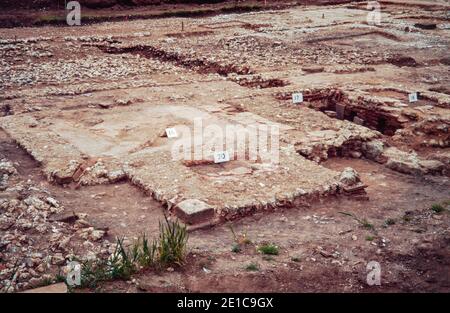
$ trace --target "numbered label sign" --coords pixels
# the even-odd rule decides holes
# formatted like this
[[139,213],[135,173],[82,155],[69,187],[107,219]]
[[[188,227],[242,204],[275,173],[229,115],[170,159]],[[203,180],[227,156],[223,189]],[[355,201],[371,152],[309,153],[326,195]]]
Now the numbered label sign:
[[417,102],[418,100],[418,93],[416,92],[412,93],[410,93],[409,96],[409,102]]
[[166,130],[166,134],[168,138],[174,138],[178,137],[177,133],[175,128],[167,128]]
[[303,102],[303,94],[301,93],[293,93],[292,96],[292,100],[294,104],[301,103]]
[[230,161],[230,157],[228,151],[221,151],[219,152],[215,152],[214,155],[214,162],[217,163],[222,163]]

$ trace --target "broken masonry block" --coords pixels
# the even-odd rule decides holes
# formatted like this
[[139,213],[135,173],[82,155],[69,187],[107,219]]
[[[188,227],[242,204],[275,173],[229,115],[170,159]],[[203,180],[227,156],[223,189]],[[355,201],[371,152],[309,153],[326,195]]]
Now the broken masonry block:
[[361,181],[358,173],[354,169],[350,167],[346,167],[341,173],[339,177],[339,181],[346,187],[353,186],[357,184]]
[[187,199],[177,204],[174,212],[177,217],[181,219],[186,223],[191,224],[195,224],[204,222],[213,219],[215,211],[211,206],[204,202],[196,199]]

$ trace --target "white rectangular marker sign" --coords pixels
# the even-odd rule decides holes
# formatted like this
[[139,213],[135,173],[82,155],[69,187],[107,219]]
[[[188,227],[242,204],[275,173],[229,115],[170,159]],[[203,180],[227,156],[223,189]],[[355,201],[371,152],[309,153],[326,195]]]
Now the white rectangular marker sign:
[[417,102],[418,100],[418,93],[416,92],[414,93],[410,93],[409,96],[409,102]]
[[214,163],[222,163],[230,161],[230,157],[228,151],[219,151],[214,153]]
[[175,128],[167,128],[166,130],[166,134],[168,138],[177,138],[178,136]]
[[303,102],[303,94],[301,93],[293,93],[292,96],[292,100],[294,104],[301,103]]

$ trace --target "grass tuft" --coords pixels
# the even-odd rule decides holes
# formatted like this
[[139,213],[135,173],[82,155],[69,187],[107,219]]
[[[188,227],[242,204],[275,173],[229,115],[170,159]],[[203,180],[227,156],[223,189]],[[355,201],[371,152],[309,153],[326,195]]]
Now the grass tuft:
[[440,213],[444,212],[445,208],[440,204],[433,204],[430,209],[436,213],[436,214],[440,214]]
[[251,262],[253,263],[248,264],[245,269],[248,271],[259,271],[259,265],[257,263]]
[[259,252],[268,255],[277,255],[279,254],[279,250],[277,246],[272,244],[265,244],[261,246],[258,249]]
[[353,214],[352,213],[344,212],[338,212],[341,214],[352,217],[355,220],[363,227],[370,230],[374,230],[375,228],[373,224],[371,223],[366,219],[360,219]]
[[240,253],[242,250],[242,246],[249,245],[252,243],[250,239],[248,237],[246,232],[243,233],[239,235],[238,236],[231,225],[229,225],[230,230],[233,236],[234,243],[231,250],[234,253]]
[[165,266],[173,264],[182,265],[186,254],[188,235],[186,227],[179,224],[179,222],[171,222],[165,216],[165,221],[160,223],[160,232],[158,240],[149,241],[145,234],[141,236],[129,247],[125,247],[124,238],[117,239],[114,251],[107,259],[101,259],[81,261],[81,287],[96,288],[99,282],[116,279],[128,279],[141,268],[146,268],[154,266]]
[[233,244],[231,251],[234,253],[240,253],[242,250],[240,246],[241,245],[234,243],[236,244]]
[[186,248],[188,237],[186,226],[181,226],[178,221],[174,222],[169,221],[165,217],[165,223],[160,223],[160,234],[158,246],[159,262],[164,265],[171,264],[175,264],[182,265],[185,256]]

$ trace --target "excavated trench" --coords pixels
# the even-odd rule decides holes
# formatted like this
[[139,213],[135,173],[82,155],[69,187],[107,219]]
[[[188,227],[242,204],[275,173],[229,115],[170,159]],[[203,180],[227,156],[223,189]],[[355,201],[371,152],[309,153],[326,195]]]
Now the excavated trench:
[[230,64],[223,64],[204,59],[200,59],[184,55],[174,52],[169,52],[162,49],[147,45],[137,45],[139,46],[125,47],[121,48],[108,46],[96,46],[104,52],[111,54],[121,54],[128,53],[141,55],[147,58],[156,59],[163,62],[167,62],[191,70],[193,70],[201,74],[209,74],[214,73],[226,77],[230,74],[239,75],[250,75],[243,77],[231,77],[230,80],[242,86],[250,88],[266,88],[281,87],[289,85],[289,82],[276,78],[264,78],[259,75],[251,75],[256,73],[247,66],[241,66]]
[[211,35],[215,33],[212,31],[193,31],[191,32],[184,32],[172,33],[166,34],[166,37],[183,38],[197,37],[201,37]]
[[[402,124],[398,119],[398,117],[393,115],[389,112],[385,111],[377,104],[364,99],[352,100],[341,90],[319,90],[308,92],[304,94],[304,100],[307,106],[317,111],[321,111],[330,117],[342,120],[346,120],[378,131],[387,136],[393,136],[397,130],[403,128]],[[291,93],[281,93],[274,96],[279,100],[291,100]]]
[[[353,96],[336,89],[323,89],[304,92],[304,103],[300,104],[321,112],[330,117],[342,120],[347,120],[359,125],[378,131],[387,136],[404,134],[400,142],[394,137],[381,138],[377,137],[360,137],[356,132],[353,138],[347,138],[344,142],[332,140],[328,141],[316,138],[324,138],[320,131],[307,135],[305,140],[301,140],[296,145],[297,152],[304,157],[319,163],[330,158],[339,157],[359,158],[363,156],[378,163],[382,163],[391,169],[402,173],[414,175],[449,175],[449,164],[445,154],[430,154],[423,145],[425,138],[431,147],[448,147],[448,136],[444,137],[445,122],[438,120],[425,121],[419,124],[404,118],[397,110],[389,111],[392,107],[381,102],[360,96]],[[292,93],[284,92],[273,95],[276,99],[292,102]],[[419,129],[422,134],[420,138],[410,129]],[[382,90],[392,96],[393,90]],[[371,90],[371,94],[376,94],[376,90]],[[402,92],[396,91],[399,95],[404,96]],[[396,132],[399,128],[404,132]]]
[[398,117],[393,115],[390,113],[385,111],[377,105],[366,100],[361,100],[357,102],[352,101],[341,92],[337,91],[333,96],[323,99],[322,103],[314,103],[313,106],[317,106],[322,112],[329,111],[336,112],[336,118],[343,119],[365,126],[371,129],[376,130],[385,135],[389,136],[393,136],[397,130],[403,128],[402,124],[398,119]]
[[396,41],[400,41],[400,39],[396,36],[387,32],[385,32],[377,30],[378,31],[371,31],[358,33],[342,34],[337,35],[320,37],[311,39],[304,42],[309,44],[321,42],[333,41],[345,39],[349,39],[356,38],[373,35],[381,36],[381,37]]

